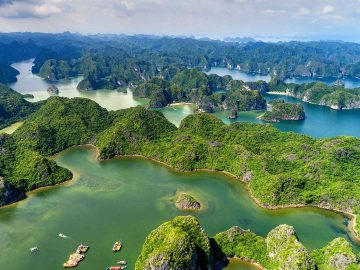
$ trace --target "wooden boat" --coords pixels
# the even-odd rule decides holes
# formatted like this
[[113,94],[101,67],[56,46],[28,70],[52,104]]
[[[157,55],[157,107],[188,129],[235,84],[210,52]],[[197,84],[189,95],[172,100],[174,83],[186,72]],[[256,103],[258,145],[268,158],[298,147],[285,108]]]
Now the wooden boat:
[[67,261],[63,264],[64,268],[69,268],[76,267],[79,263],[81,261],[85,258],[85,256],[81,254],[75,253],[74,253],[70,255],[68,261]]
[[122,270],[127,268],[127,266],[110,266],[112,267],[107,267],[106,270]]
[[81,243],[78,247],[76,251],[76,253],[81,254],[83,254],[87,252],[89,248],[89,246],[85,245],[84,245]]
[[127,265],[127,261],[123,260],[119,261],[116,263],[122,265]]
[[113,252],[117,252],[121,250],[122,246],[122,243],[118,241],[119,242],[115,242],[113,247],[112,250]]

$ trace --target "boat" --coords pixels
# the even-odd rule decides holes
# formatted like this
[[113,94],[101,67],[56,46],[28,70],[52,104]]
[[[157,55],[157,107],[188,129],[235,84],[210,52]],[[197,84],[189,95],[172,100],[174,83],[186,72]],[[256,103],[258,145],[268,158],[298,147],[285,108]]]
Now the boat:
[[127,265],[127,261],[123,260],[121,260],[116,263],[122,265]]
[[76,251],[77,254],[83,254],[87,252],[89,248],[90,247],[81,243],[78,247]]
[[112,250],[113,252],[117,252],[121,250],[122,246],[122,243],[120,242],[115,242],[113,247]]
[[122,270],[127,268],[127,266],[110,266],[112,267],[107,267],[106,270]]
[[76,267],[79,263],[81,261],[86,257],[82,254],[74,253],[70,255],[68,261],[67,261],[63,264],[64,268],[69,268]]
[[63,238],[67,238],[67,236],[61,233],[60,232],[59,237]]
[[39,251],[38,247],[36,246],[31,248],[30,247],[30,251],[33,253]]

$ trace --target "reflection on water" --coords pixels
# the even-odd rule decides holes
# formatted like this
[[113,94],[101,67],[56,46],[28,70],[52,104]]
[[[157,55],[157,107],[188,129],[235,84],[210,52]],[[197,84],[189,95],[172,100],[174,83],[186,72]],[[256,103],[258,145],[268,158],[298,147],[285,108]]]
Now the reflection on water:
[[[68,80],[61,80],[54,83],[59,89],[59,96],[71,98],[77,97],[88,98],[96,102],[103,107],[109,110],[115,110],[133,107],[139,105],[147,106],[148,102],[146,99],[140,99],[134,98],[131,91],[127,91],[126,93],[114,90],[81,91],[77,90],[77,84],[81,81],[82,77],[79,77]],[[20,75],[16,78],[19,80],[15,83],[8,86],[19,92],[25,94],[32,94],[35,98],[28,101],[35,101],[44,100],[50,97],[49,93],[45,90],[52,84],[31,73],[32,60],[22,62],[13,64],[13,67],[20,71]]]
[[213,67],[207,72],[204,73],[209,74],[216,74],[220,76],[230,75],[233,79],[237,80],[241,80],[245,82],[252,82],[260,80],[262,80],[270,83],[271,77],[270,75],[266,75],[254,74],[242,72],[238,70],[229,69],[225,68],[221,68]]

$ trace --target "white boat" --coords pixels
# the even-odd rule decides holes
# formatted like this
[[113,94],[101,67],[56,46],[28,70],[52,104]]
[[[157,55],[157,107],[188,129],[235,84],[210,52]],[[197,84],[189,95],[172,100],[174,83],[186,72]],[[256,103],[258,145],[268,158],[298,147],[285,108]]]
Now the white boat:
[[35,246],[35,247],[30,248],[30,251],[33,253],[39,251],[38,247]]
[[59,237],[63,238],[67,238],[67,236],[61,233],[60,232]]
[[124,265],[128,264],[127,263],[127,261],[123,260],[119,261],[118,260],[117,264]]

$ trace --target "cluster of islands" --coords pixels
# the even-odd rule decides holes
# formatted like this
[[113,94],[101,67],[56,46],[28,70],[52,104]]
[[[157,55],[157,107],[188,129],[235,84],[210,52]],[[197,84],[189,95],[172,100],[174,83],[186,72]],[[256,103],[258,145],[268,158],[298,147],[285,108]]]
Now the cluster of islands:
[[[253,199],[262,207],[270,209],[309,206],[327,209],[342,213],[351,219],[351,230],[355,237],[360,237],[360,223],[356,221],[360,211],[360,139],[348,136],[319,139],[294,133],[281,132],[272,126],[238,122],[226,125],[211,113],[228,110],[229,118],[236,119],[238,111],[267,110],[259,119],[269,122],[290,121],[307,121],[302,104],[288,103],[280,98],[267,103],[263,95],[270,93],[291,96],[307,102],[340,110],[360,109],[360,88],[348,89],[339,81],[331,85],[318,82],[299,84],[285,83],[285,78],[290,74],[288,69],[282,74],[274,69],[271,81],[246,82],[234,79],[230,76],[208,75],[203,72],[212,62],[233,68],[236,58],[223,62],[226,57],[203,61],[199,54],[190,59],[176,53],[179,44],[170,40],[144,39],[145,48],[132,47],[132,39],[127,40],[127,45],[139,54],[131,54],[125,49],[98,41],[90,51],[79,45],[83,42],[88,46],[92,42],[73,39],[74,46],[58,49],[26,43],[16,45],[30,47],[36,55],[32,72],[49,81],[54,81],[82,75],[82,79],[77,87],[81,91],[95,91],[103,88],[124,91],[130,89],[135,97],[149,99],[149,109],[140,106],[110,112],[89,99],[58,97],[59,90],[55,84],[47,88],[50,98],[39,102],[30,102],[32,96],[19,94],[5,85],[0,85],[0,129],[20,121],[25,122],[12,134],[0,133],[0,206],[6,206],[26,198],[26,193],[39,188],[58,184],[74,178],[73,172],[57,164],[51,157],[60,152],[73,146],[92,145],[96,147],[98,160],[106,160],[123,156],[140,156],[163,164],[182,172],[202,170],[219,171],[233,176],[246,184]],[[235,226],[214,236],[208,236],[197,219],[192,216],[178,216],[155,229],[147,236],[135,265],[135,269],[221,269],[227,265],[229,258],[239,258],[266,269],[360,269],[359,255],[355,253],[350,243],[345,238],[336,238],[322,248],[308,251],[298,238],[294,228],[288,225],[280,225],[270,231],[266,237]],[[153,109],[162,108],[175,103],[193,103],[197,105],[197,113],[187,116],[178,127],[166,119],[162,113]],[[179,210],[195,213],[203,209],[203,203],[190,193],[180,192],[172,199],[175,206]],[[196,43],[181,43],[184,47],[197,45],[200,50],[213,46],[217,48],[220,44]],[[151,49],[155,41],[160,47],[166,44],[174,50]],[[222,45],[224,51],[245,50],[241,47]],[[345,76],[357,70],[349,64],[343,70]],[[32,56],[30,48],[24,57]],[[7,75],[11,77],[15,73],[8,71]],[[305,71],[298,66],[296,72]],[[240,58],[238,68],[243,68]],[[2,82],[11,82],[11,78]]]

